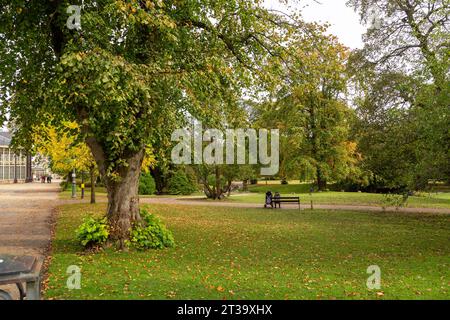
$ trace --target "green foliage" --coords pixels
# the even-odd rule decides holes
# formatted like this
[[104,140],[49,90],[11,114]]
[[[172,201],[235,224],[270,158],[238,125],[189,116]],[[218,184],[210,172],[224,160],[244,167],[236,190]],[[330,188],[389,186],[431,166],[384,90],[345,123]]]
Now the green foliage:
[[383,205],[383,209],[384,209],[388,206],[392,206],[396,208],[405,207],[407,204],[409,196],[408,193],[406,193],[402,195],[396,194],[384,194],[382,203]]
[[[168,151],[171,130],[184,120],[188,114],[211,125],[223,124],[224,109],[230,115],[234,109],[242,113],[243,107],[239,103],[249,90],[270,90],[277,83],[278,67],[289,53],[286,45],[291,39],[310,35],[311,26],[302,22],[298,13],[293,13],[288,16],[266,9],[260,0],[136,1],[112,0],[84,1],[81,18],[81,30],[72,30],[67,27],[69,1],[20,1],[0,0],[0,120],[9,119],[19,131],[14,135],[24,141],[32,126],[38,125],[46,113],[55,115],[52,125],[58,126],[65,120],[76,122],[82,130],[82,137],[90,148],[110,193],[120,189],[108,187],[133,181],[140,173],[136,165],[142,162],[147,145]],[[268,67],[261,65],[271,56],[274,63]],[[154,154],[159,157],[167,157],[167,153],[156,150]],[[117,212],[109,212],[108,218],[117,220]],[[127,230],[120,230],[120,236],[125,235]],[[119,203],[125,200],[118,196]]]
[[185,172],[180,170],[180,171],[175,172],[173,176],[169,179],[168,184],[168,189],[170,194],[175,195],[189,195],[197,191],[197,187],[196,186],[189,178],[186,174]]
[[132,229],[129,244],[141,250],[148,249],[162,249],[166,247],[174,247],[175,243],[172,233],[169,231],[161,221],[161,220],[154,215],[149,213],[146,209],[140,209],[140,214],[143,221],[135,224]]
[[81,18],[82,30],[74,31],[66,26],[68,1],[41,1],[37,2],[0,0],[0,13],[2,17],[0,28],[0,74],[0,98],[1,102],[0,117],[6,118],[6,113],[25,135],[31,125],[39,124],[41,114],[55,113],[54,123],[64,119],[77,122],[89,137],[89,146],[98,150],[93,156],[103,155],[101,173],[105,177],[113,179],[127,166],[127,155],[137,155],[145,146],[156,142],[157,147],[167,150],[167,137],[160,137],[161,133],[168,134],[174,123],[181,122],[187,112],[195,117],[219,123],[223,108],[235,109],[246,87],[270,86],[269,81],[276,82],[276,68],[267,71],[259,65],[270,55],[278,57],[278,63],[282,63],[286,47],[280,44],[288,41],[288,37],[301,37],[307,31],[297,14],[286,16],[264,8],[259,0],[181,1],[129,1],[115,0],[89,1],[84,3]]
[[96,219],[92,217],[89,217],[80,225],[76,231],[76,235],[78,240],[84,247],[89,247],[104,244],[109,236],[109,232],[106,217],[100,219]]
[[139,184],[139,194],[142,195],[151,195],[155,193],[156,189],[155,182],[151,174],[149,173],[142,173],[140,177]]
[[328,182],[344,179],[353,174],[356,170],[359,158],[356,152],[356,143],[350,139],[350,124],[355,113],[340,96],[345,95],[348,82],[348,75],[346,71],[346,62],[349,54],[348,50],[333,38],[327,35],[325,30],[319,28],[316,32],[314,39],[305,39],[296,43],[296,49],[288,63],[289,68],[286,72],[286,83],[281,82],[279,89],[276,95],[256,106],[257,125],[262,127],[280,128],[280,167],[279,176],[285,178],[302,176],[312,176],[317,179],[319,189],[324,190]]
[[[377,18],[381,23],[370,26],[364,38],[364,48],[354,52],[349,69],[357,83],[356,102],[360,122],[357,126],[356,131],[360,141],[360,150],[364,158],[363,166],[373,174],[372,184],[377,188],[407,188],[411,190],[422,190],[426,188],[430,179],[450,181],[450,171],[448,163],[450,150],[448,142],[450,138],[449,123],[450,112],[449,57],[448,43],[449,39],[448,25],[449,0],[401,1],[377,0],[351,0],[347,2],[359,13],[363,21],[373,18],[373,8],[377,9]],[[413,44],[405,47],[404,43]]]

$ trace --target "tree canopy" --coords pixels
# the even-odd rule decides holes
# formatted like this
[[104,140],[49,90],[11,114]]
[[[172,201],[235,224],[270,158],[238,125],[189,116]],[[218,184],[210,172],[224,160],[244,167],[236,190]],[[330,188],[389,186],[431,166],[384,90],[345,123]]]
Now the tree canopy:
[[264,9],[259,0],[179,1],[130,1],[110,0],[84,1],[81,10],[81,25],[79,29],[69,29],[66,24],[71,14],[66,12],[70,2],[64,0],[32,1],[2,1],[0,5],[1,22],[0,26],[1,92],[3,120],[9,113],[9,121],[15,124],[16,138],[26,142],[32,127],[48,114],[53,114],[55,124],[62,121],[75,121],[80,127],[82,136],[91,150],[108,191],[108,218],[113,231],[110,238],[120,240],[121,245],[128,238],[131,221],[139,220],[137,189],[140,169],[146,146],[151,144],[163,119],[183,117],[188,114],[211,123],[217,122],[224,109],[235,106],[234,102],[241,98],[246,89],[268,87],[274,81],[275,65],[268,71],[260,65],[270,57],[283,63],[286,45],[291,37],[305,32],[306,25],[296,23],[295,18]]

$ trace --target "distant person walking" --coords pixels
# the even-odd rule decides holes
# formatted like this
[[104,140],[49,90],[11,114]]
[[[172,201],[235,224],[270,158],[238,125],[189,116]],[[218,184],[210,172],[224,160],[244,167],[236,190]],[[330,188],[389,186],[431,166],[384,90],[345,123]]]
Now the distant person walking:
[[47,177],[47,183],[51,183],[52,177],[53,176],[49,175]]

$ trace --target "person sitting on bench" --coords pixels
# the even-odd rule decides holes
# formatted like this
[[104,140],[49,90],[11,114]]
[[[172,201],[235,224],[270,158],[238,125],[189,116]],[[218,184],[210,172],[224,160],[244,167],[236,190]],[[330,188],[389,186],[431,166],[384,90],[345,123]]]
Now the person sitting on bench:
[[265,201],[264,209],[265,207],[266,209],[269,205],[272,209],[273,207],[272,197],[272,193],[273,192],[270,191],[266,192]]
[[277,208],[277,203],[278,205],[278,207],[281,208],[281,204],[280,201],[276,201],[279,200],[281,196],[279,192],[275,192],[274,198],[275,208]]

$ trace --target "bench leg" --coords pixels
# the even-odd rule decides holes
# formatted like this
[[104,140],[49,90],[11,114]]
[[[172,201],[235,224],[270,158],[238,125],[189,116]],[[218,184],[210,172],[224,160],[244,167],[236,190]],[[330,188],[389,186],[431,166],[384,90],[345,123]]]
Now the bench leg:
[[26,292],[27,300],[40,300],[40,279],[38,279],[35,281],[27,282],[26,287]]
[[25,296],[26,298],[26,293],[24,288],[22,284],[23,283],[16,283],[16,285],[19,291],[19,293],[20,297],[19,295],[20,300],[24,300]]

